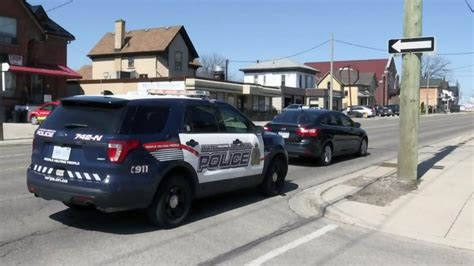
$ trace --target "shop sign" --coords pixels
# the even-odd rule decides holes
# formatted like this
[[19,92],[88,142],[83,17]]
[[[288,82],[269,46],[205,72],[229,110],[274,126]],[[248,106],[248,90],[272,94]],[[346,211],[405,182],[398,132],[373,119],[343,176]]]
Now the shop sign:
[[11,65],[23,65],[23,57],[20,55],[9,55],[9,61]]

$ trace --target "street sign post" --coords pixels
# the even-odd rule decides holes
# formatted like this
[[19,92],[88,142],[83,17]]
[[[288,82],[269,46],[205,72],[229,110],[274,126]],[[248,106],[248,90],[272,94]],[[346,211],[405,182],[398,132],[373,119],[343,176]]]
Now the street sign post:
[[418,37],[416,38],[411,38],[393,39],[389,40],[388,45],[388,50],[389,54],[397,54],[416,53],[431,52],[435,51],[435,37]]

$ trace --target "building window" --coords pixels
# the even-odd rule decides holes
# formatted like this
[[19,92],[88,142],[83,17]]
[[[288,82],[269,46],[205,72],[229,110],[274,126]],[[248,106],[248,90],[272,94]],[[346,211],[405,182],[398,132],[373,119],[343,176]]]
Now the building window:
[[134,68],[134,58],[133,57],[129,57],[128,60],[128,68]]
[[148,78],[148,74],[139,74],[139,78],[143,78],[144,79]]
[[331,87],[331,83],[329,80],[327,83],[327,88],[329,91]]
[[299,79],[299,88],[302,88],[302,75],[298,75]]
[[183,56],[182,52],[178,51],[176,51],[175,54],[175,70],[182,70]]
[[17,21],[15,18],[3,17],[0,16],[0,44],[16,44],[18,43],[17,38]]
[[272,105],[270,97],[258,96],[254,95],[252,98],[252,110],[258,112],[266,112],[271,110],[271,105]]
[[347,98],[348,94],[348,91],[346,90],[345,89],[344,94]]
[[285,86],[286,84],[286,76],[285,75],[281,75],[281,86]]
[[254,75],[254,84],[258,84],[258,76],[256,75]]
[[263,85],[266,85],[266,75],[264,75],[263,78]]
[[[15,96],[16,82],[16,75],[10,72],[5,72],[5,90],[4,95],[8,97],[13,97]],[[24,92],[27,93],[27,92],[28,91]],[[0,79],[1,81],[1,77]]]

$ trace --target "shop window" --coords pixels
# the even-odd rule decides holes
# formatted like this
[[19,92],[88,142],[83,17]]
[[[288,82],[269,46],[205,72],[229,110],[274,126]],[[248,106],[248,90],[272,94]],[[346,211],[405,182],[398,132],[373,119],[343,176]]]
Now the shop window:
[[182,70],[183,60],[183,53],[179,51],[176,51],[175,54],[175,70]]
[[17,20],[14,18],[4,17],[0,16],[0,44],[16,44],[18,43],[17,36]]
[[129,57],[128,60],[128,68],[134,68],[134,58],[133,57]]
[[252,99],[252,106],[253,106],[252,110],[258,112],[266,112],[271,110],[271,97],[257,96],[254,95]]

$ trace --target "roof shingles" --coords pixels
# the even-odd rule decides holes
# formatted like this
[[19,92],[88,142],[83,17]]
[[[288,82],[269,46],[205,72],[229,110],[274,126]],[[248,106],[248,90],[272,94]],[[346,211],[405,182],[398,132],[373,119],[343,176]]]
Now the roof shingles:
[[175,37],[183,27],[181,26],[176,26],[172,27],[164,27],[142,30],[137,30],[126,32],[125,37],[125,42],[121,50],[115,50],[114,44],[115,38],[115,34],[110,32],[105,34],[102,38],[88,54],[89,57],[104,55],[119,54],[125,54],[147,52],[161,52],[166,50]]

